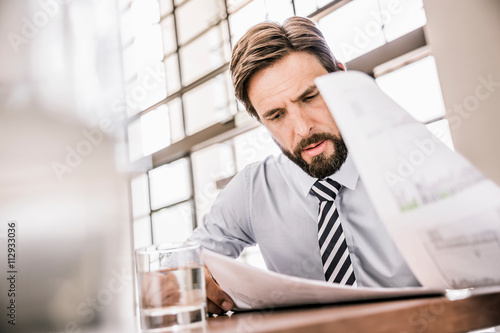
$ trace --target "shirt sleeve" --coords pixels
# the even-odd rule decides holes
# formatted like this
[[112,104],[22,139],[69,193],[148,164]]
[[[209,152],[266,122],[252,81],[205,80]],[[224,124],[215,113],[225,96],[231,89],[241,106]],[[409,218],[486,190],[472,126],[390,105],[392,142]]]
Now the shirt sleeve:
[[237,258],[245,247],[255,245],[254,237],[250,225],[249,203],[251,166],[248,166],[235,176],[218,196],[211,208],[210,212],[203,217],[203,223],[195,229],[192,235],[188,240],[200,242],[203,248],[228,256]]

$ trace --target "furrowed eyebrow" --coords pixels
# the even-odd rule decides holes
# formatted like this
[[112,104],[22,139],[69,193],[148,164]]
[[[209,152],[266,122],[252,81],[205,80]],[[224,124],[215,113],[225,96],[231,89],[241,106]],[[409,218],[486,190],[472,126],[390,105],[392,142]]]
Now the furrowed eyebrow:
[[317,89],[316,85],[311,85],[296,99],[291,102],[295,103],[301,100],[307,96],[308,95],[312,93],[317,90]]
[[[291,101],[294,103],[298,103],[297,102],[303,99],[310,94],[316,91],[317,89],[316,84],[315,86],[314,84],[306,88],[306,90],[296,99]],[[267,118],[282,110],[282,108],[275,108],[267,111],[263,114],[263,118]]]
[[268,111],[263,114],[263,117],[266,118],[270,117],[276,113],[282,110],[282,108],[274,108],[276,109],[272,109]]

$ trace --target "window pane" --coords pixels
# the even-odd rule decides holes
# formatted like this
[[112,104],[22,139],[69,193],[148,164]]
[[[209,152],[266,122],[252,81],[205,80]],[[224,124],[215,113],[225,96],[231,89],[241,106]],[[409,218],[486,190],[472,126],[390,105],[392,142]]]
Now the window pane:
[[143,218],[135,221],[134,221],[133,225],[134,241],[134,249],[141,248],[152,244],[151,232],[151,228],[150,215]]
[[231,38],[233,45],[244,35],[249,28],[258,23],[265,20],[266,16],[266,10],[265,5],[263,0],[254,0],[233,14],[229,16],[229,21],[231,29]]
[[134,41],[134,47],[136,51],[136,56],[137,68],[141,68],[151,64],[161,62],[164,56],[163,52],[162,41],[161,28],[159,24],[156,24],[145,29],[138,35]]
[[210,30],[189,44],[180,49],[182,82],[186,85],[192,82],[229,61],[230,54],[229,39],[226,25],[224,22]]
[[128,128],[129,153],[131,162],[151,154],[171,144],[169,127],[170,129],[168,109],[167,106],[163,105],[156,109],[152,110],[130,124]]
[[163,105],[151,111],[150,111],[141,117],[141,122],[143,137],[142,141],[143,143],[143,151],[144,155],[149,155],[169,145],[170,145],[170,129],[168,109],[166,105]]
[[[232,84],[232,81],[231,76],[229,70],[220,75],[224,76],[225,87],[226,89],[226,96],[228,96],[228,111],[227,109],[228,114],[225,120],[229,119],[227,118],[232,118],[237,112],[237,100],[234,94],[234,88]],[[221,120],[224,121],[224,119]]]
[[128,136],[129,158],[130,162],[135,161],[143,157],[142,139],[142,135],[140,119],[137,120],[129,124],[128,129]]
[[302,16],[306,16],[314,12],[317,8],[315,1],[311,0],[294,0],[296,15]]
[[220,191],[217,187],[216,182],[234,175],[235,173],[234,157],[232,144],[224,143],[226,144],[216,144],[192,153],[193,173],[195,188],[196,209],[197,213],[198,224],[201,224],[202,218],[210,209]]
[[228,12],[231,13],[238,9],[241,6],[249,0],[227,0]]
[[452,150],[454,150],[454,146],[453,143],[449,124],[448,120],[444,119],[440,120],[426,125],[429,130],[446,145]]
[[160,15],[163,17],[165,15],[171,12],[173,8],[172,7],[172,0],[159,0]]
[[228,120],[231,116],[233,111],[227,93],[229,84],[226,79],[226,74],[222,74],[209,81],[184,94],[184,105],[186,125],[186,131],[188,135],[195,133],[218,122]]
[[223,0],[191,0],[176,10],[179,44],[183,45],[208,27],[215,24],[225,16],[225,8]]
[[150,211],[149,200],[149,192],[148,179],[147,174],[141,174],[131,180],[131,191],[132,203],[133,217],[136,218],[141,217],[145,215],[149,215]]
[[136,102],[131,101],[131,97],[133,89],[137,86],[137,78],[136,78],[132,80],[125,86],[126,93],[124,102],[126,107],[127,112],[127,116],[132,116],[136,114],[140,111],[139,106],[140,105]]
[[173,54],[166,58],[164,61],[166,72],[166,84],[167,94],[170,95],[180,89],[180,83],[179,70],[178,57],[176,53]]
[[426,24],[426,17],[422,0],[379,0],[381,9],[382,18],[384,22],[384,30],[386,38],[388,42],[393,40]]
[[167,104],[169,111],[170,119],[170,123],[171,141],[176,142],[181,140],[185,137],[184,132],[184,125],[183,120],[182,107],[180,98],[176,98]]
[[140,30],[148,26],[158,22],[160,18],[158,0],[141,0],[139,1],[133,1],[131,6],[134,17],[134,19],[137,29]]
[[125,101],[127,108],[127,112],[128,116],[132,116],[158,102],[166,97],[165,80],[165,71],[163,62],[143,67],[139,72],[139,75],[136,80],[131,81],[126,87],[126,96]]
[[164,63],[161,62],[154,65],[145,66],[139,73],[138,80],[138,84],[132,92],[131,98],[139,103],[139,107],[140,111],[146,110],[148,108],[166,98],[167,94],[166,88],[165,67]]
[[175,51],[177,47],[176,43],[175,34],[174,20],[173,15],[168,15],[161,23],[162,34],[163,42],[163,51],[165,55],[167,55]]
[[247,165],[251,163],[264,160],[268,155],[279,155],[281,151],[277,145],[275,144],[267,130],[263,126],[256,129],[245,133],[234,138],[235,150],[236,154],[237,170],[240,171]]
[[159,211],[152,214],[153,232],[153,239],[155,244],[174,242],[184,242],[191,234],[193,229],[192,214],[192,206],[190,202],[185,202]]
[[293,11],[292,2],[289,0],[266,0],[267,15],[266,18],[267,20],[274,21],[279,23],[283,23],[285,19],[289,18],[289,17],[293,16]]
[[176,6],[178,6],[182,4],[188,0],[174,0],[175,7]]
[[189,175],[189,166],[187,158],[183,158],[168,164],[149,171],[151,198],[151,205],[152,209],[158,209],[164,206],[170,205],[189,198],[191,194],[191,187]]
[[357,0],[349,3],[321,19],[319,22],[320,27],[335,57],[341,61],[346,62],[385,44],[385,40],[382,30],[378,1],[368,0]]
[[426,122],[444,116],[445,109],[434,59],[432,55],[375,79],[384,92],[411,114],[415,118],[419,121]]

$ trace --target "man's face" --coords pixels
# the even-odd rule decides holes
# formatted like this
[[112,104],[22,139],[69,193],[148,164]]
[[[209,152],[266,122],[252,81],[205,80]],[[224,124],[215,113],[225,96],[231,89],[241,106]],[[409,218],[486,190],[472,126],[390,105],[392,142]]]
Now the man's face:
[[317,77],[328,73],[315,56],[305,52],[295,52],[285,57],[270,67],[256,73],[249,81],[248,90],[249,98],[257,113],[261,122],[269,131],[285,155],[302,168],[306,173],[315,178],[324,178],[336,172],[344,162],[347,156],[347,149],[341,137],[337,126],[314,82]]

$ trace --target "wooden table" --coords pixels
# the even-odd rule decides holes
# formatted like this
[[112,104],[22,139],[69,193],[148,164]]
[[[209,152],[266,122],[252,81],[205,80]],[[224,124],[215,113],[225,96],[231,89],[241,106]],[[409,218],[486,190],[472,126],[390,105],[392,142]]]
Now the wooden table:
[[451,300],[445,297],[430,297],[399,300],[356,303],[315,307],[287,309],[271,309],[252,312],[236,313],[231,316],[221,316],[214,318],[209,318],[204,333],[245,333],[254,332],[321,333],[344,332],[354,333],[379,332],[419,333],[424,332],[466,332],[472,330],[500,325],[500,288],[491,288],[486,291],[481,291],[463,299]]

